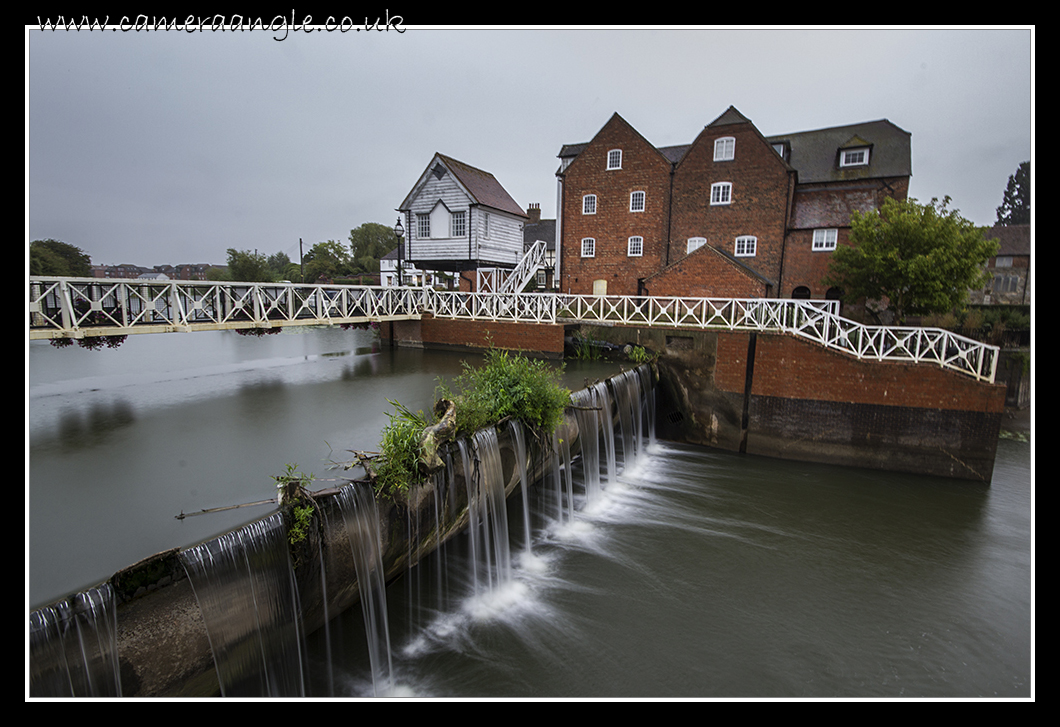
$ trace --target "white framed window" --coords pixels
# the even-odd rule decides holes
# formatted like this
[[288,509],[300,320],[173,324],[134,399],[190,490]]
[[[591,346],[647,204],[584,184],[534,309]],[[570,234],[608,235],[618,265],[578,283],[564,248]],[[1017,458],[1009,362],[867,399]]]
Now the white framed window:
[[715,140],[714,147],[714,161],[726,161],[734,159],[735,137],[723,137]]
[[842,150],[840,156],[840,167],[867,165],[869,162],[869,148],[861,148],[859,149]]
[[452,213],[450,220],[450,237],[464,237],[466,234],[466,211],[458,211]]
[[735,241],[735,257],[752,257],[756,255],[757,242],[757,238],[753,236],[738,236]]
[[643,255],[643,238],[639,236],[632,236],[628,239],[627,256],[632,257],[638,257]]
[[689,254],[706,244],[706,239],[702,237],[693,237],[687,239],[687,245],[686,254]]
[[622,159],[622,149],[613,149],[608,152],[607,163],[607,170],[612,170],[621,169]]
[[490,216],[489,212],[484,214],[483,233],[483,238],[488,239],[490,236]]
[[596,206],[597,198],[595,194],[588,194],[583,196],[583,214],[588,215],[596,213]]
[[595,257],[595,240],[592,238],[583,238],[581,242],[581,257]]
[[417,238],[424,239],[430,238],[430,214],[416,214],[417,224]]
[[837,229],[816,229],[813,233],[812,251],[831,251],[836,249],[837,239]]
[[633,191],[630,196],[630,212],[643,212],[645,208],[645,192],[641,191]]
[[730,204],[731,200],[732,184],[728,182],[721,182],[712,184],[711,189],[711,196],[710,205],[725,205]]

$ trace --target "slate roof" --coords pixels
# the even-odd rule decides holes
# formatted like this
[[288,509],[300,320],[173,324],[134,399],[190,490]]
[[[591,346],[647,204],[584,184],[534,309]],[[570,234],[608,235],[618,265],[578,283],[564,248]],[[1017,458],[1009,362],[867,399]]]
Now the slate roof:
[[[791,150],[788,161],[798,172],[800,184],[907,176],[911,176],[911,134],[885,119],[875,121],[766,137],[771,144],[786,142]],[[839,168],[838,149],[865,145],[870,147],[869,165]]]
[[[911,134],[886,119],[822,129],[763,137],[771,144],[785,142],[791,151],[786,161],[797,171],[799,184],[911,176]],[[838,149],[867,145],[870,149],[870,163],[864,166],[838,167]],[[718,126],[748,122],[747,118],[731,106],[708,126]],[[674,165],[680,160],[691,144],[658,147],[659,152]],[[561,159],[574,159],[587,147],[589,142],[563,145],[557,156]]]
[[983,228],[983,235],[985,239],[999,239],[999,247],[998,256],[1030,256],[1031,252],[1030,237],[1030,225],[997,225],[989,228]]
[[433,169],[437,161],[441,161],[468,193],[475,203],[524,218],[528,217],[526,213],[514,200],[492,174],[437,152],[426,170],[398,210],[406,210],[422,182]]

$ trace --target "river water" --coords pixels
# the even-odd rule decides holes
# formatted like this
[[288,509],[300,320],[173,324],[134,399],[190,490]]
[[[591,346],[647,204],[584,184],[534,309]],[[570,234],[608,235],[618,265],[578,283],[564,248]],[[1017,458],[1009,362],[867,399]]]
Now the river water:
[[[1030,444],[1001,440],[992,485],[757,458],[664,442],[654,443],[570,523],[534,517],[531,553],[516,548],[512,582],[486,600],[463,589],[461,538],[392,585],[387,591],[395,695],[443,698],[711,698],[1024,698],[1032,696],[1032,497]],[[320,479],[339,476],[326,468],[349,448],[375,449],[392,398],[414,409],[430,407],[437,378],[458,375],[465,355],[381,347],[371,332],[304,328],[258,339],[229,332],[131,336],[120,349],[95,352],[31,342],[28,363],[27,601],[34,607],[101,581],[116,570],[163,549],[188,546],[271,511],[267,505],[179,519],[176,514],[264,499],[273,494],[271,478],[291,462]],[[333,622],[326,645],[320,632],[310,639],[311,696],[359,697],[373,694],[360,608]],[[568,387],[612,373],[613,365],[567,362]],[[525,543],[522,516],[512,511],[511,543]]]

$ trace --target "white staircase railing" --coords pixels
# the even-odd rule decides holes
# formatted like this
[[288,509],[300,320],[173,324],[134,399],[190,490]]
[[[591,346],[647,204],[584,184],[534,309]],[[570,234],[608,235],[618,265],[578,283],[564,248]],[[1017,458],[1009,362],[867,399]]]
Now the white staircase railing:
[[113,280],[30,277],[29,284],[30,339],[65,338],[163,332],[371,322],[416,319],[426,312],[440,318],[549,324],[566,323],[786,332],[861,359],[932,364],[993,383],[1000,349],[938,328],[867,326],[838,316],[838,301],[779,299],[734,299],[569,295],[546,293],[475,293],[436,291],[428,288],[165,281]]
[[498,268],[478,269],[477,274],[477,292],[507,295],[521,292],[534,277],[544,261],[547,245],[544,241],[538,240],[531,244],[515,268],[509,270]]

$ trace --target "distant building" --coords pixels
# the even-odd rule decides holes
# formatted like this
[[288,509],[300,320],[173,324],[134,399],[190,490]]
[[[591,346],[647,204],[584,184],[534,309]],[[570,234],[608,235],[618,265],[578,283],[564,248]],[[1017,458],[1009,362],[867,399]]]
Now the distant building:
[[[404,242],[401,245],[380,258],[380,285],[386,287],[401,285],[413,287],[449,287],[449,281],[452,276],[447,276],[444,272],[422,270],[406,260],[404,256]],[[400,284],[399,281],[399,268],[400,270]]]
[[163,275],[165,278],[154,278],[169,280],[207,280],[207,271],[218,266],[206,263],[202,264],[160,265],[151,268],[127,264],[115,265],[92,265],[93,277],[102,278],[135,279],[139,278],[148,279],[147,275]]
[[540,203],[531,203],[526,212],[528,219],[523,229],[524,250],[528,250],[536,241],[543,241],[546,245],[544,265],[537,270],[535,287],[539,290],[551,289],[555,288],[556,238],[555,240],[556,219],[541,219]]
[[990,259],[985,266],[992,277],[984,289],[970,291],[969,298],[971,303],[978,304],[1029,305],[1031,293],[1030,261],[1031,257],[1031,238],[1029,225],[1017,225],[1005,226],[1000,225],[983,229],[984,239],[999,239],[999,250],[996,256]]

